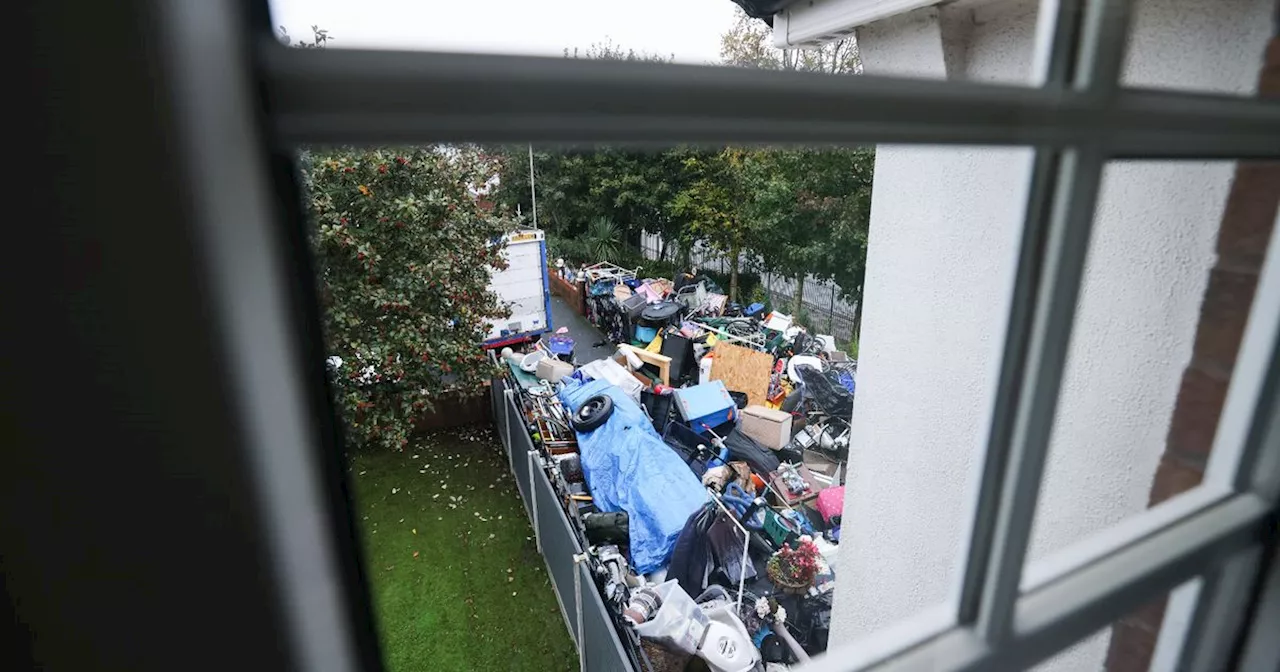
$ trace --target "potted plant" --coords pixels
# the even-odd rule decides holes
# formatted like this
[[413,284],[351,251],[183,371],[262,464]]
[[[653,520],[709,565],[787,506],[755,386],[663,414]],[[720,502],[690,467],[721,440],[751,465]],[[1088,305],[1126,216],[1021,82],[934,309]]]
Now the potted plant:
[[799,538],[796,548],[791,548],[790,544],[786,544],[768,560],[766,569],[769,578],[781,592],[801,595],[807,592],[812,585],[819,569],[819,552],[811,537],[804,535]]

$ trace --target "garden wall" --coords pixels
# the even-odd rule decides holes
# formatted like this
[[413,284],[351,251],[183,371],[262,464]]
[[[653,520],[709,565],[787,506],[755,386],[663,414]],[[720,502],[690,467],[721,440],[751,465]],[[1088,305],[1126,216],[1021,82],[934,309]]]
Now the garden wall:
[[563,298],[567,304],[579,314],[585,316],[585,294],[583,282],[568,282],[554,272],[549,274],[551,291],[553,295]]

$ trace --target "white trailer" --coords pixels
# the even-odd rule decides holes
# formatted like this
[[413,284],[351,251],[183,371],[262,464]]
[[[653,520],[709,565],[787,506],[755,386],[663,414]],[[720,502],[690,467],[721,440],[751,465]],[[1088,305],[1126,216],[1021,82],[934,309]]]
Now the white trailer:
[[495,348],[535,339],[552,328],[552,318],[545,236],[542,230],[521,229],[506,235],[506,255],[509,266],[506,270],[494,273],[489,286],[511,310],[510,317],[493,326],[483,343],[485,348]]

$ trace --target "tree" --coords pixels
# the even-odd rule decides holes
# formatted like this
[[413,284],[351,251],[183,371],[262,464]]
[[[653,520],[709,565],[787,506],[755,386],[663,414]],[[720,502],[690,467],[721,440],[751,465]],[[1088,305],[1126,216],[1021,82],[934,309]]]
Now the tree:
[[672,204],[673,212],[687,221],[692,234],[730,257],[730,301],[738,301],[738,283],[740,262],[743,251],[751,248],[757,239],[756,232],[748,215],[749,190],[744,166],[748,153],[741,149],[727,148],[718,152],[686,150],[684,154],[683,167],[688,184],[675,195]]
[[[556,153],[536,152],[534,156],[534,175],[536,180],[539,222],[560,246],[584,254],[588,252],[573,243],[588,233],[588,224],[602,218],[613,223],[621,237],[633,249],[638,247],[642,232],[656,233],[666,243],[685,234],[683,224],[673,213],[670,204],[679,188],[680,159],[663,152],[605,148],[571,149]],[[512,209],[532,214],[527,146],[503,148],[510,158],[502,177],[498,200]],[[584,51],[565,49],[565,57],[610,60],[666,62],[671,58],[622,48],[611,41],[593,44]]]
[[497,157],[471,147],[436,147],[395,149],[336,149],[302,154],[303,179],[308,194],[313,248],[317,257],[326,336],[337,399],[354,445],[399,449],[406,444],[416,416],[431,408],[433,398],[444,393],[476,391],[495,372],[479,346],[490,324],[510,314],[488,286],[492,271],[505,268],[501,238],[512,225],[496,215],[484,194],[499,168]]
[[724,64],[741,67],[780,70],[793,70],[839,74],[861,73],[862,68],[856,40],[853,36],[827,43],[817,48],[795,49],[780,49],[774,46],[771,28],[761,20],[751,18],[738,7],[733,27],[721,37],[721,59]]
[[804,283],[808,275],[837,281],[848,299],[860,299],[861,273],[864,267],[874,156],[870,149],[827,149],[773,150],[755,153],[746,164],[752,196],[749,205],[749,215],[754,221],[758,247],[765,265],[774,272],[796,280],[792,311],[798,315],[803,305]]
[[675,59],[673,54],[666,56],[625,48],[613,42],[610,37],[603,42],[592,43],[587,49],[580,51],[576,46],[572,50],[564,48],[564,57],[569,58],[583,58],[595,60],[607,60],[653,62],[669,62]]
[[[750,173],[745,179],[750,183],[751,202],[748,209],[761,256],[768,269],[796,280],[792,311],[798,314],[803,304],[805,278],[809,275],[838,282],[843,297],[856,303],[854,335],[860,319],[862,278],[864,274],[874,149],[832,150],[759,150],[745,163]],[[773,46],[771,30],[761,21],[749,17],[739,9],[733,27],[721,37],[721,56],[724,64],[752,68],[847,74],[860,74],[862,69],[856,39],[852,36],[825,44],[817,49],[779,49]]]
[[859,334],[862,308],[874,167],[874,151],[868,148],[817,152],[813,160],[818,169],[803,183],[806,188],[801,191],[801,209],[810,213],[824,224],[825,238],[813,260],[812,275],[832,281],[839,286],[841,298],[855,305],[852,332],[855,339]]

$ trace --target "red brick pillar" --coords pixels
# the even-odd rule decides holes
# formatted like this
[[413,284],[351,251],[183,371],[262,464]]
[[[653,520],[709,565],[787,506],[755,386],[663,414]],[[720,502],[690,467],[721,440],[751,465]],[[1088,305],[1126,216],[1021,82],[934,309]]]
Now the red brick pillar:
[[[1280,163],[1238,163],[1218,233],[1216,262],[1210,274],[1201,309],[1191,362],[1185,371],[1172,416],[1166,446],[1153,481],[1149,501],[1150,507],[1197,486],[1203,477],[1268,244],[1280,201]],[[1163,599],[1114,623],[1106,664],[1107,672],[1145,672],[1149,668],[1166,607]],[[1259,97],[1280,97],[1280,36],[1269,41],[1258,87]]]

